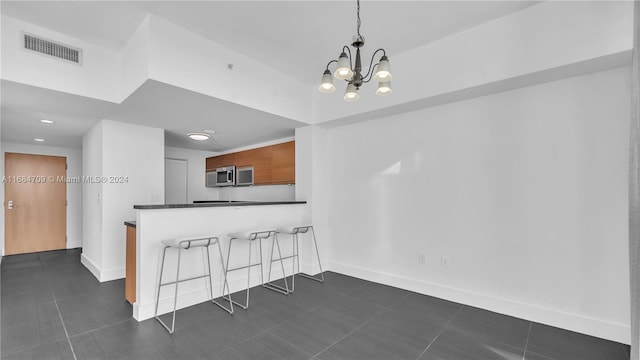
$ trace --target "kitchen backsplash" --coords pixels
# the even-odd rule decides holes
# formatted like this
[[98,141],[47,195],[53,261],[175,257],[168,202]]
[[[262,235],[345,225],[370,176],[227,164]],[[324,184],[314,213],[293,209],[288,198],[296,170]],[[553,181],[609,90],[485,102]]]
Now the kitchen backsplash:
[[295,185],[266,185],[264,186],[230,187],[219,188],[219,200],[250,201],[295,201]]

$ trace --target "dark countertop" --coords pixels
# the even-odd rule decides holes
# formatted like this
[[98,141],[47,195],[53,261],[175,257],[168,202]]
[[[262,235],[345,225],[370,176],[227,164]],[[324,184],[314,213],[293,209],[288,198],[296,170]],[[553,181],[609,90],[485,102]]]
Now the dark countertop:
[[306,204],[306,201],[272,201],[268,202],[254,201],[245,201],[231,202],[226,201],[222,202],[199,202],[191,204],[176,204],[154,205],[133,205],[134,209],[142,210],[161,209],[190,208],[219,207],[227,207],[250,206],[273,205],[305,204]]
[[136,225],[136,221],[125,221],[124,224],[126,226],[134,227],[135,229]]

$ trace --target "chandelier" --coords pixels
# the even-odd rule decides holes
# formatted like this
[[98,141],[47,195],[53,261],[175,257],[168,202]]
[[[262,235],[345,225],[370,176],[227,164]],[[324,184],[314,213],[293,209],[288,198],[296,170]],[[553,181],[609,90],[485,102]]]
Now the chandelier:
[[[373,53],[367,73],[363,75],[360,50],[365,44],[365,39],[360,33],[361,22],[360,15],[360,1],[357,0],[357,35],[354,36],[351,46],[356,49],[355,60],[355,67],[352,63],[353,56],[349,47],[345,45],[337,60],[331,60],[327,65],[322,77],[321,83],[318,90],[323,93],[331,93],[335,91],[331,71],[328,69],[331,64],[336,63],[336,69],[333,74],[336,79],[343,80],[347,82],[346,92],[344,96],[344,101],[357,101],[359,98],[358,90],[364,83],[368,83],[372,78],[378,82],[377,95],[388,95],[392,92],[390,84],[392,77],[389,64],[389,60],[384,49],[380,48]],[[376,64],[373,64],[376,56],[380,51],[382,55]]]

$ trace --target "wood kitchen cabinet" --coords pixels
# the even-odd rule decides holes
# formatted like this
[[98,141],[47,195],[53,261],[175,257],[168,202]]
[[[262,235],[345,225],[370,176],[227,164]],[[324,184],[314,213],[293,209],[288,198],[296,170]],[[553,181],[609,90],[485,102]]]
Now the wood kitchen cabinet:
[[237,167],[245,167],[252,166],[254,169],[254,185],[291,184],[295,184],[295,141],[291,141],[285,143],[253,149],[212,157],[206,159],[206,171],[214,170],[219,167],[235,165]]
[[292,141],[272,146],[271,177],[271,182],[274,184],[288,184],[295,183],[295,142]]
[[132,304],[136,302],[136,227],[126,224],[126,251],[125,258],[126,256],[125,277],[125,299]]
[[236,153],[227,154],[213,157],[206,158],[206,170],[209,171],[222,167],[235,165],[236,157]]
[[264,185],[271,184],[271,169],[272,149],[271,145],[266,147],[263,147],[240,152],[236,153],[236,167],[241,167],[252,166],[254,169],[254,185]]

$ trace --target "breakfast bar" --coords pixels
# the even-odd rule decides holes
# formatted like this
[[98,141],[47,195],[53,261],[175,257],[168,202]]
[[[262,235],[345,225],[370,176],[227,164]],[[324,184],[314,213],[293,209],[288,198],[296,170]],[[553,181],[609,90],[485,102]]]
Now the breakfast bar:
[[[135,205],[136,220],[127,224],[128,228],[135,229],[135,277],[135,281],[128,281],[135,284],[135,295],[133,305],[133,317],[139,321],[149,319],[154,316],[156,292],[159,276],[160,260],[163,248],[161,240],[206,236],[218,236],[225,254],[227,250],[228,242],[227,234],[235,232],[299,224],[303,224],[309,220],[307,203],[302,201],[255,202],[251,201],[233,202],[221,202],[217,201],[186,204],[152,205]],[[180,285],[176,308],[183,308],[207,301],[209,297],[209,278],[190,281]],[[180,267],[180,279],[199,275],[205,272],[203,258],[207,252],[195,249],[183,252]],[[216,251],[211,251],[213,294],[214,298],[222,295],[223,277],[219,265],[222,260]],[[246,272],[238,272],[229,275],[229,284],[231,292],[245,290],[247,283]],[[173,310],[173,289],[161,291],[158,314],[166,313]],[[289,238],[281,237],[280,242],[283,254],[290,254],[292,250],[292,242]],[[250,285],[255,286],[261,283],[260,272],[256,270],[251,273]],[[167,256],[165,268],[176,269],[175,256]],[[263,256],[266,277],[270,248],[266,246]],[[175,273],[164,271],[165,279],[175,280]],[[290,262],[285,268],[286,275],[290,275],[294,269]],[[272,280],[282,278],[282,272],[273,271]],[[227,266],[235,266],[234,261],[242,261],[232,258]],[[241,246],[252,246],[248,244],[238,244],[238,251],[243,252]],[[259,252],[255,251],[251,255],[258,256]],[[308,269],[312,274],[314,269]]]

